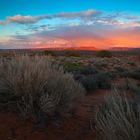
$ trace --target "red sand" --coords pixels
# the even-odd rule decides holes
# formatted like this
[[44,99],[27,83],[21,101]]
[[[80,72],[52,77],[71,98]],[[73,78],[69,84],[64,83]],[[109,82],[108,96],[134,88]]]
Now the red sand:
[[24,121],[18,116],[16,114],[8,113],[0,113],[0,140],[78,140],[76,139],[83,140],[96,140],[96,135],[95,131],[91,129],[90,122],[94,115],[94,108],[97,104],[102,102],[104,99],[104,95],[105,97],[108,93],[108,92],[104,90],[97,90],[96,93],[92,93],[85,97],[84,100],[80,102],[79,107],[78,105],[74,114],[69,116],[65,116],[60,122],[51,122],[44,128],[39,130],[33,131],[35,124],[34,126],[34,122],[32,119]]

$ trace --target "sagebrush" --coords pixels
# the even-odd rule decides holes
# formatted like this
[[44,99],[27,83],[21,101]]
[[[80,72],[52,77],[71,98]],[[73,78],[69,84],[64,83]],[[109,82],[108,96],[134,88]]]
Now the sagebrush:
[[78,100],[83,96],[85,91],[83,87],[77,82],[74,80],[73,75],[64,72],[62,67],[59,66],[50,61],[48,57],[30,57],[26,55],[27,56],[16,56],[10,60],[6,61],[1,60],[0,65],[0,102],[7,103],[12,101],[12,102],[16,103],[18,109],[26,116],[29,114],[33,114],[41,112],[45,113],[47,115],[53,114],[56,112],[62,112],[69,111]]
[[135,103],[136,102],[130,102],[124,93],[122,94],[121,94],[115,89],[112,94],[108,97],[107,97],[105,102],[101,105],[97,107],[96,114],[96,125],[97,129],[100,133],[100,139],[103,140],[139,140],[140,138],[140,107],[139,102]]

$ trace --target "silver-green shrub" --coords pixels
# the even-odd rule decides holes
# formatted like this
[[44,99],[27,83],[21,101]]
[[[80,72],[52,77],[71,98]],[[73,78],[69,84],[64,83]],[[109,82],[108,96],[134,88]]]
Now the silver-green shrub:
[[35,111],[36,110],[36,106],[38,107],[39,111],[43,112],[47,114],[52,114],[56,112],[60,112],[69,111],[79,99],[83,96],[85,91],[83,87],[77,82],[74,80],[73,75],[64,72],[62,67],[59,66],[50,61],[48,57],[41,57],[35,56],[37,57],[21,56],[16,56],[10,60],[6,61],[1,61],[0,64],[0,96],[7,98],[7,101],[12,100],[15,98],[14,101],[16,102],[17,106],[22,113],[23,114],[28,114]]
[[95,116],[96,121],[96,125],[97,129],[100,133],[100,139],[103,140],[139,140],[140,138],[140,105],[128,101],[127,97],[117,92],[117,90],[114,90],[112,94],[106,98],[105,102],[97,107],[96,114],[96,118]]

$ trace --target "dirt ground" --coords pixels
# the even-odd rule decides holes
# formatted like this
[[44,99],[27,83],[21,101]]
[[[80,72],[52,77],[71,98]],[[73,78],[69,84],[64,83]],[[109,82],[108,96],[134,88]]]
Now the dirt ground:
[[94,125],[91,128],[91,122],[93,118],[94,114],[94,110],[95,106],[103,101],[104,101],[104,97],[110,93],[110,91],[104,90],[97,90],[96,92],[88,94],[84,99],[80,102],[75,111],[72,115],[66,115],[63,119],[59,120],[50,121],[43,129],[35,128],[34,121],[35,120],[31,119],[25,121],[15,114],[11,113],[0,113],[0,140],[78,140],[76,139],[83,140],[96,140],[97,136],[97,133],[95,132]]

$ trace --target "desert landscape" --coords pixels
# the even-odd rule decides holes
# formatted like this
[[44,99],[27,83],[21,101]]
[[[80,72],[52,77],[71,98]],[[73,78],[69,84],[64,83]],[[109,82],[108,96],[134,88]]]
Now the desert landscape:
[[140,5],[140,0],[108,0],[106,1],[100,0],[17,0],[0,0],[0,140],[140,140]]
[[[139,52],[125,52],[126,56],[123,52],[97,51],[55,51],[46,50],[40,51],[34,50],[36,51],[18,52],[2,52],[0,60],[0,94],[0,139],[5,140],[11,139],[20,140],[43,140],[47,139],[52,140],[75,140],[79,138],[82,140],[110,139],[120,137],[123,139],[131,139],[135,137],[138,139],[139,137],[137,130],[139,126],[139,103],[140,81],[140,56]],[[116,133],[111,132],[116,130]]]

